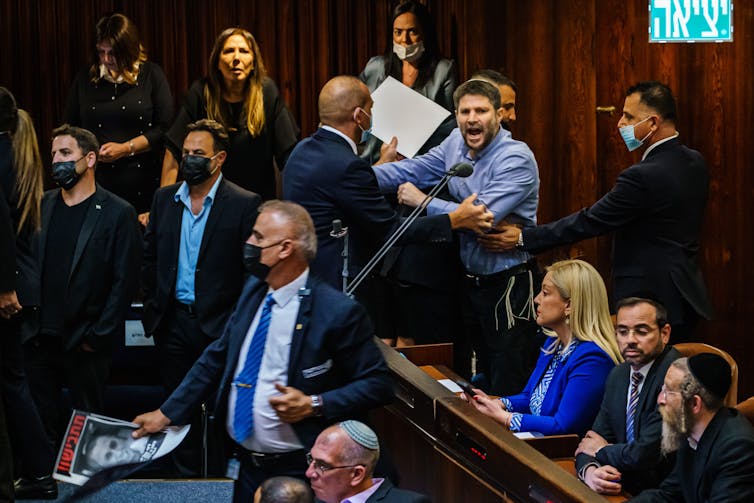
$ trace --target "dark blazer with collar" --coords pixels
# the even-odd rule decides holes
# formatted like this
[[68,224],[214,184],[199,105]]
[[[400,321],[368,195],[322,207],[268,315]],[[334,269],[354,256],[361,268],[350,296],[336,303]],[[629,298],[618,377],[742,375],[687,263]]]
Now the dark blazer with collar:
[[[205,335],[214,338],[219,337],[244,284],[245,273],[242,257],[243,244],[250,236],[261,200],[260,196],[244,189],[223,178],[220,182],[208,216],[198,255],[195,273],[195,305],[199,322]],[[142,280],[144,291],[144,326],[146,334],[151,335],[159,330],[165,314],[174,302],[183,210],[185,206],[180,201],[176,202],[174,196],[181,183],[157,189],[154,197],[149,222],[144,235],[144,258],[142,266]]]
[[578,472],[589,463],[595,462],[601,465],[610,465],[618,469],[622,474],[621,482],[624,490],[632,494],[636,494],[646,488],[657,487],[672,467],[672,463],[662,457],[660,451],[662,419],[656,407],[658,395],[670,364],[682,356],[673,346],[667,346],[651,367],[643,384],[637,406],[634,425],[635,441],[631,443],[626,443],[626,415],[627,401],[631,372],[630,364],[626,361],[613,369],[608,377],[600,410],[591,429],[607,440],[611,444],[602,448],[596,453],[596,457],[580,454],[576,458],[576,468]]
[[645,491],[631,501],[641,502],[730,503],[746,503],[754,501],[754,429],[747,419],[734,409],[723,407],[716,414],[703,433],[696,450],[692,449],[684,438],[681,442],[673,471],[661,484],[659,489]]
[[682,323],[683,304],[680,299],[685,299],[699,315],[710,320],[713,316],[714,310],[708,297],[697,259],[700,229],[708,196],[709,179],[708,168],[701,154],[681,144],[680,140],[676,137],[652,149],[644,160],[622,171],[611,191],[590,207],[556,221],[523,230],[524,248],[533,253],[614,231],[613,244],[613,299],[621,299],[641,292],[652,291],[669,311],[671,324]]
[[[368,410],[389,403],[393,396],[393,388],[389,370],[374,339],[372,326],[363,307],[340,292],[310,276],[306,289],[300,292],[301,302],[291,345],[287,385],[298,389],[307,395],[318,394],[322,396],[324,416],[307,418],[292,425],[302,443],[309,448],[324,428],[338,421],[351,418],[364,420]],[[213,416],[224,425],[227,414],[228,395],[242,345],[250,325],[268,289],[267,284],[252,276],[248,281],[221,337],[208,346],[176,390],[159,409],[175,424],[183,424],[202,400],[219,390]]]
[[15,243],[16,239],[14,222],[12,217],[14,204],[13,198],[15,190],[15,172],[13,168],[13,158],[12,143],[9,135],[0,133],[0,293],[16,290],[16,254]]
[[[138,268],[141,257],[140,234],[134,208],[124,200],[97,185],[78,237],[68,279],[64,320],[66,333],[64,349],[71,350],[85,342],[97,350],[106,350],[114,341],[116,336],[123,333],[125,316],[138,284]],[[57,188],[45,192],[42,201],[42,228],[39,236],[38,253],[39,270],[44,274],[43,267],[50,221],[55,204],[62,190]],[[39,327],[25,333],[24,341],[37,332]]]
[[[311,265],[312,272],[336,288],[341,288],[343,263],[342,257],[343,241],[330,236],[333,220],[338,219],[349,229],[349,276],[354,277],[400,223],[399,217],[380,193],[377,181],[370,164],[356,155],[346,140],[333,132],[320,128],[313,135],[299,143],[289,157],[283,176],[283,198],[294,201],[305,207],[312,217],[315,225],[318,243],[317,257]],[[451,242],[453,236],[447,214],[420,218],[405,233],[402,242]]]
[[374,493],[367,499],[365,503],[374,503],[378,502],[391,503],[430,503],[431,500],[426,496],[422,494],[410,491],[398,489],[386,477],[376,492]]

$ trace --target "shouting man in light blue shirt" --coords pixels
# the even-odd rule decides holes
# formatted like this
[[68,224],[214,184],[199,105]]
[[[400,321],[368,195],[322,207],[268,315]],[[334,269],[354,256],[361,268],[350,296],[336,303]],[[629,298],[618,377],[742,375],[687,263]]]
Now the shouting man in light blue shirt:
[[[498,89],[487,81],[471,80],[459,86],[454,95],[458,127],[443,143],[419,157],[373,166],[381,189],[385,192],[397,191],[399,202],[410,206],[418,206],[426,195],[421,190],[436,184],[450,168],[460,162],[470,163],[475,169],[468,178],[452,178],[448,186],[454,201],[435,199],[428,206],[428,214],[446,213],[455,209],[459,202],[473,193],[478,193],[478,200],[494,214],[496,224],[504,220],[524,226],[535,226],[539,185],[538,168],[533,154],[526,144],[512,138],[510,132],[500,127],[504,114]],[[527,380],[538,352],[533,294],[538,287],[538,275],[529,254],[517,249],[502,253],[489,252],[482,247],[473,233],[460,233],[460,253],[465,272],[464,291],[466,300],[464,308],[465,337],[470,340],[478,357],[477,372],[484,372],[490,380],[489,392],[499,395],[521,392]],[[394,142],[382,157],[384,161],[396,155]]]

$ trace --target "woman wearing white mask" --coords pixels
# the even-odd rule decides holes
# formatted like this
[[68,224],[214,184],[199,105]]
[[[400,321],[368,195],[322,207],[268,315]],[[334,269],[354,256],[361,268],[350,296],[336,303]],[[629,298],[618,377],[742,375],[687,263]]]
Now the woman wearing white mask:
[[[454,109],[452,95],[458,83],[456,63],[450,59],[441,58],[434,23],[425,5],[413,0],[400,3],[394,8],[390,27],[386,53],[370,59],[359,78],[365,83],[372,93],[389,75],[452,112]],[[441,142],[456,125],[452,114],[432,135],[418,153],[423,153]],[[367,142],[361,156],[374,162],[379,158],[381,142],[373,136]]]
[[[455,335],[463,332],[458,308],[460,287],[457,283],[461,273],[458,251],[453,243],[405,244],[394,259],[389,271],[382,271],[386,278],[374,278],[363,297],[375,324],[377,335],[385,341],[398,346],[452,341]],[[454,107],[452,96],[458,82],[456,65],[453,60],[441,58],[434,23],[426,7],[415,0],[400,2],[393,11],[385,54],[370,59],[359,77],[373,92],[389,75],[452,112]],[[422,154],[443,141],[456,126],[455,116],[451,113],[430,137],[417,153]],[[382,141],[370,135],[360,156],[373,163],[379,158]],[[405,208],[399,208],[400,213],[405,214]]]

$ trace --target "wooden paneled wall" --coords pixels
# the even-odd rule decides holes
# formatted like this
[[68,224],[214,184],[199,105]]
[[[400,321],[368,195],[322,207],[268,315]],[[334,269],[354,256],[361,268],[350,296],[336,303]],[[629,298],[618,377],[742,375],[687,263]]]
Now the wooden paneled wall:
[[[747,140],[754,120],[754,82],[749,75],[754,67],[754,2],[734,1],[734,44],[648,44],[646,0],[426,0],[436,19],[442,52],[457,60],[462,78],[481,67],[497,68],[512,77],[519,86],[517,121],[513,135],[527,142],[537,157],[542,182],[539,220],[545,223],[593,202],[611,187],[618,172],[640,157],[626,152],[615,126],[619,116],[597,115],[595,106],[612,105],[621,110],[625,89],[637,80],[658,79],[668,82],[677,95],[681,138],[690,146],[702,152],[710,165],[713,180],[702,242],[702,264],[718,318],[700,326],[699,339],[730,351],[741,365],[741,397],[754,394],[754,355],[749,349],[748,316],[754,312],[753,270],[754,240],[749,221],[754,211],[754,152]],[[96,20],[107,11],[122,11],[136,22],[151,59],[162,65],[178,104],[192,81],[205,73],[208,55],[216,35],[227,26],[240,25],[252,31],[258,39],[268,69],[307,136],[317,126],[316,97],[320,86],[333,74],[358,74],[370,56],[385,51],[391,0],[0,0],[0,84],[10,88],[35,120],[44,151],[49,143],[49,131],[58,124],[67,91],[75,72],[89,63]],[[542,255],[542,263],[564,256],[581,256],[595,263],[605,275],[609,274],[609,238],[603,237]]]

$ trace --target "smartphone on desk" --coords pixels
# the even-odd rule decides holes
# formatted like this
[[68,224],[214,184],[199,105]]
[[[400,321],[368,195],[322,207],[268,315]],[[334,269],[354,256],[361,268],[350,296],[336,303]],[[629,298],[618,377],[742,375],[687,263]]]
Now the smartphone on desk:
[[454,381],[463,391],[466,395],[467,397],[471,398],[475,396],[476,394],[473,390],[472,385],[468,382],[464,380],[458,379]]

